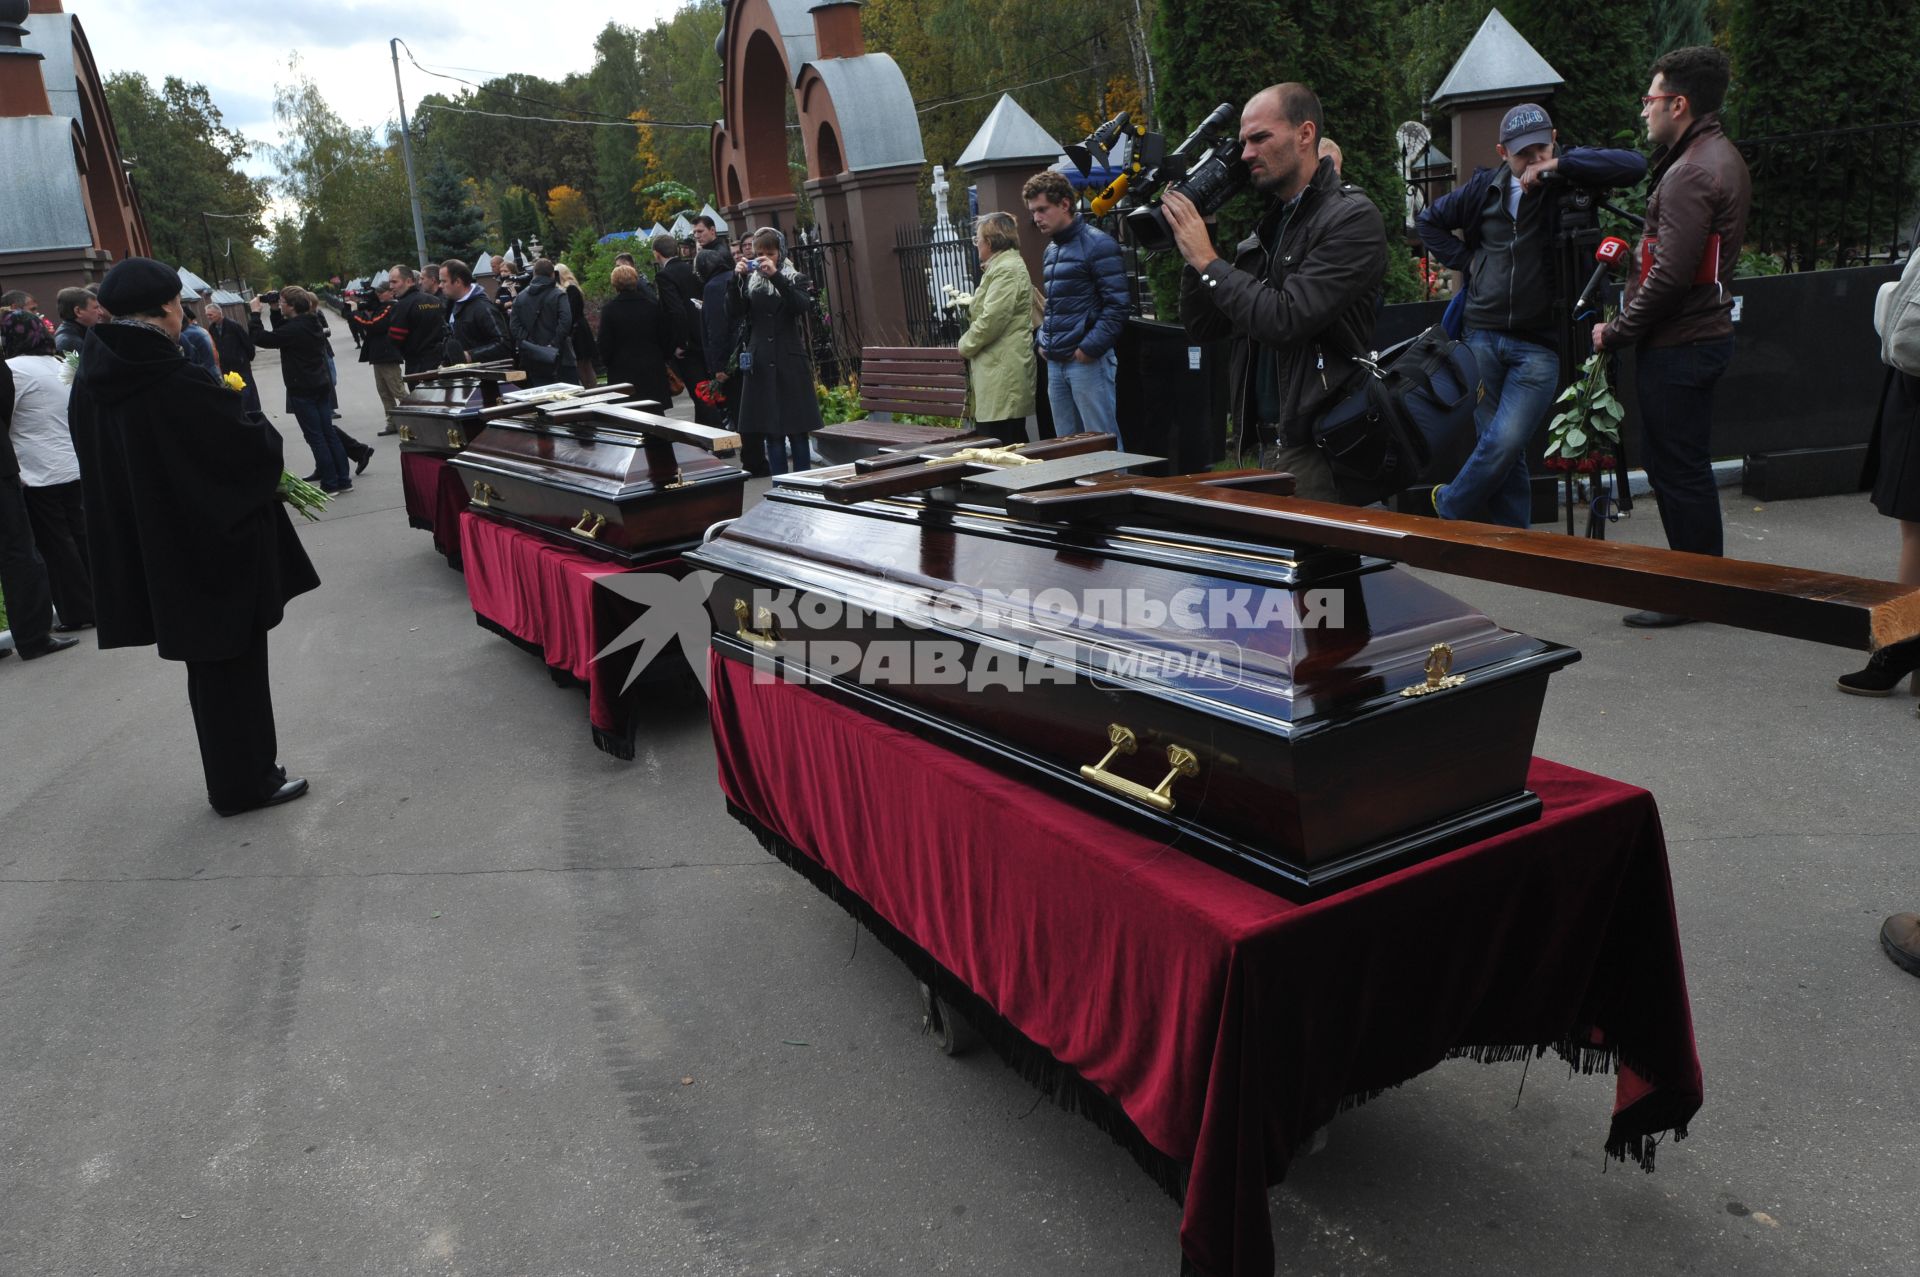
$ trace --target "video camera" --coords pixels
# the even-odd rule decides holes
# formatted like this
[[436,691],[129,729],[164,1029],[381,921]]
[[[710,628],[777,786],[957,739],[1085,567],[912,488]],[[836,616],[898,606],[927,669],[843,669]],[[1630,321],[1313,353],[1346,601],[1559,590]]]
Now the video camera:
[[1229,103],[1220,103],[1178,147],[1167,153],[1163,136],[1133,122],[1125,111],[1094,130],[1084,141],[1066,149],[1067,156],[1084,177],[1091,173],[1095,154],[1104,156],[1118,144],[1123,144],[1122,170],[1089,205],[1095,217],[1121,207],[1129,236],[1145,251],[1172,249],[1175,241],[1160,204],[1166,190],[1177,190],[1188,196],[1202,216],[1213,216],[1249,182],[1249,172],[1240,158],[1236,123],[1239,111]]

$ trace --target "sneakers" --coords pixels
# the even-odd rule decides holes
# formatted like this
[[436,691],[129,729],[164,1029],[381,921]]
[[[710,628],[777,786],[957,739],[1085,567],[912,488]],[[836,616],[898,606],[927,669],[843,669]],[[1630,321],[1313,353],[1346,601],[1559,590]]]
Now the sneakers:
[[1907,676],[1920,668],[1920,639],[1913,639],[1884,647],[1873,653],[1866,667],[1858,671],[1840,676],[1836,681],[1837,688],[1844,693],[1863,696],[1882,697],[1890,695]]

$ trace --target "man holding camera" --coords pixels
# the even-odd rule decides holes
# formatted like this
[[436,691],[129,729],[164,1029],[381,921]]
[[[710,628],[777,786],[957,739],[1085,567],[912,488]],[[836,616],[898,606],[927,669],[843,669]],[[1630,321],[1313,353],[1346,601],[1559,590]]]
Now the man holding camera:
[[[1748,166],[1723,131],[1718,113],[1731,76],[1727,54],[1707,45],[1671,51],[1657,60],[1642,112],[1655,149],[1644,237],[1630,270],[1622,311],[1614,321],[1592,329],[1594,351],[1637,346],[1636,383],[1648,472],[1670,548],[1718,556],[1724,549],[1719,497],[1711,466],[1710,431],[1713,390],[1733,354],[1732,297],[1722,282],[1733,277],[1743,239],[1751,192]],[[1689,617],[1650,611],[1627,614],[1625,623],[1641,629],[1687,624]]]
[[1457,475],[1432,493],[1441,518],[1478,520],[1524,529],[1531,525],[1531,493],[1526,446],[1544,420],[1559,388],[1561,316],[1555,314],[1554,250],[1561,240],[1560,203],[1551,187],[1561,181],[1588,188],[1631,186],[1645,174],[1645,161],[1636,151],[1593,148],[1554,151],[1557,134],[1545,109],[1526,102],[1505,113],[1495,150],[1502,164],[1477,170],[1467,182],[1417,214],[1416,230],[1434,258],[1466,276],[1465,328],[1485,392],[1475,411],[1477,445]]
[[1335,502],[1344,500],[1330,466],[1312,439],[1313,422],[1340,399],[1361,371],[1352,359],[1372,349],[1376,305],[1387,262],[1387,241],[1380,211],[1363,191],[1342,182],[1334,160],[1319,154],[1323,110],[1316,95],[1303,84],[1287,83],[1266,88],[1246,103],[1240,121],[1241,156],[1255,188],[1271,200],[1253,235],[1239,243],[1231,265],[1216,250],[1208,226],[1187,195],[1170,188],[1161,205],[1187,267],[1182,276],[1179,314],[1188,333],[1201,340],[1235,337],[1231,361],[1232,418],[1243,439],[1258,441],[1262,466],[1293,473],[1300,497]]

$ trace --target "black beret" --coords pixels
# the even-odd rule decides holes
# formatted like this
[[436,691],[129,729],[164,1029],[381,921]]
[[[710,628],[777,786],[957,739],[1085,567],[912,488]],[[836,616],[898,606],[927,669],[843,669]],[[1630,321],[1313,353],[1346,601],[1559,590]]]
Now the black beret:
[[108,271],[98,288],[98,301],[113,316],[130,316],[159,311],[166,303],[179,297],[182,292],[181,278],[174,269],[154,259],[133,256],[117,264]]

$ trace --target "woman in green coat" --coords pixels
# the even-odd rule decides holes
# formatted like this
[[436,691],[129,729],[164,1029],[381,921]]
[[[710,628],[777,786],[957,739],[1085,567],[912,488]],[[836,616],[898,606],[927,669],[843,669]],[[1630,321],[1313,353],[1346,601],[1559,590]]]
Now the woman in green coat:
[[975,428],[1009,444],[1027,442],[1026,420],[1035,404],[1035,367],[1030,276],[1018,251],[1018,226],[1010,213],[996,212],[983,215],[977,223],[977,244],[983,270],[970,307],[970,323],[958,342],[959,353],[967,360]]

